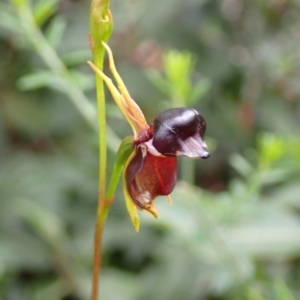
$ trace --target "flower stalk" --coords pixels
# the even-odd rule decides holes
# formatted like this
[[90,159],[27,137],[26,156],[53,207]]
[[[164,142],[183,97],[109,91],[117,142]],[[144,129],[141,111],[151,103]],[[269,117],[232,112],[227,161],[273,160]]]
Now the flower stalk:
[[[99,293],[99,282],[101,266],[102,250],[102,239],[104,227],[110,205],[114,197],[106,198],[106,169],[107,153],[106,130],[106,116],[105,99],[103,81],[98,75],[96,79],[97,107],[99,131],[99,187],[96,222],[94,237],[94,251],[93,274],[91,300],[97,300]],[[109,10],[109,0],[93,0],[91,4],[90,21],[90,34],[89,39],[90,45],[93,55],[94,64],[101,70],[103,69],[104,54],[105,50],[101,42],[104,41],[108,41],[112,31],[113,25],[112,16]]]

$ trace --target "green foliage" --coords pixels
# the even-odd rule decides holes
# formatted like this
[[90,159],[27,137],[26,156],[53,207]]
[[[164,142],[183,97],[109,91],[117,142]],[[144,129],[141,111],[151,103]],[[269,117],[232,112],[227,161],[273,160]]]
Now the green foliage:
[[284,281],[281,279],[279,279],[275,281],[274,286],[275,292],[276,290],[277,299],[280,300],[284,299],[285,300],[293,300],[295,299],[291,292]]
[[[214,143],[209,160],[194,162],[194,170],[186,168],[193,176],[189,180],[182,167],[179,175],[181,180],[172,195],[173,205],[169,206],[164,198],[156,199],[160,214],[159,221],[141,214],[142,227],[139,233],[134,232],[128,218],[121,189],[117,189],[105,232],[103,279],[101,289],[102,299],[153,299],[288,300],[300,298],[299,280],[300,276],[300,170],[299,103],[299,48],[298,27],[300,6],[298,1],[151,1],[111,1],[115,30],[111,42],[117,65],[131,94],[144,110],[149,122],[164,108],[185,104],[200,110],[207,120],[207,135]],[[92,261],[92,245],[96,207],[98,170],[95,98],[93,75],[84,62],[91,58],[88,42],[88,28],[89,2],[31,1],[33,13],[28,15],[26,0],[0,2],[0,220],[0,299],[52,299],[89,299]],[[113,162],[121,137],[128,136],[129,129],[108,99],[108,141],[110,145],[108,160],[109,173],[113,173]],[[154,45],[158,46],[145,49],[140,45]],[[41,27],[31,26],[34,19]]]
[[65,19],[59,16],[54,18],[48,27],[46,33],[45,31],[45,35],[49,43],[53,48],[57,48],[60,44],[63,36],[64,35],[67,24]]
[[[33,11],[34,19],[37,25],[40,26],[42,25],[56,12],[58,4],[61,0],[45,0],[43,1],[37,1],[33,7]],[[57,25],[58,27],[57,20],[56,22],[52,22],[53,25],[52,25],[50,30],[58,30]],[[61,33],[63,32],[62,30]]]
[[167,96],[172,102],[173,106],[192,106],[195,102],[200,100],[207,93],[211,86],[211,83],[206,77],[195,83],[191,81],[191,76],[195,67],[195,60],[191,53],[187,52],[181,52],[173,50],[170,50],[163,55],[163,66],[165,77],[155,70],[149,70],[148,75],[157,88]]

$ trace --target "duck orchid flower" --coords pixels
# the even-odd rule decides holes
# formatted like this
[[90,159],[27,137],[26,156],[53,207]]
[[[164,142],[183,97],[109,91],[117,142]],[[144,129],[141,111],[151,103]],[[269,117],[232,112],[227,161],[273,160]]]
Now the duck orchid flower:
[[193,158],[209,158],[209,153],[204,138],[206,127],[206,123],[202,115],[192,108],[174,108],[166,111],[157,116],[150,126],[148,125],[144,116],[140,108],[131,97],[115,66],[112,52],[108,45],[102,42],[108,54],[110,69],[117,83],[118,88],[113,84],[111,79],[108,77],[91,62],[88,63],[96,73],[101,77],[108,87],[117,105],[132,128],[134,136],[131,140],[132,145],[131,152],[124,166],[123,173],[123,188],[126,205],[135,228],[138,230],[138,218],[136,210],[137,208],[158,218],[159,214],[154,202],[154,199],[158,196],[166,196],[170,204],[171,202],[170,195],[175,186],[177,179],[177,156],[185,156]]

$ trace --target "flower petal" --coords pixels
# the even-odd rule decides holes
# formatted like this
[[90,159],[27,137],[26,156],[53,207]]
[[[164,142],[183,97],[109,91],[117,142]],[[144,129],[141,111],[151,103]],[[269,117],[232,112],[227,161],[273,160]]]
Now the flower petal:
[[154,156],[147,152],[145,147],[142,146],[136,149],[136,154],[129,163],[125,173],[126,186],[132,200],[139,209],[147,211],[156,217],[158,217],[158,213],[153,201],[157,196],[168,195],[171,193],[175,186],[177,178],[177,159],[175,156],[167,157],[160,157]]
[[204,141],[204,136],[206,128],[206,124],[204,119],[196,110],[189,108],[173,108],[162,113],[155,119],[152,126],[154,134],[152,143],[156,150],[163,155],[169,156],[172,155],[182,155],[190,157],[194,157],[209,158],[209,153],[206,144]]

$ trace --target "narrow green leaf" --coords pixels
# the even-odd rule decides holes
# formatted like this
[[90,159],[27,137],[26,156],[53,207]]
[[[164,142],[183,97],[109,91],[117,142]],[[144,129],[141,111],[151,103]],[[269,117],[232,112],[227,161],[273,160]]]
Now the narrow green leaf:
[[115,161],[114,163],[113,170],[109,185],[107,190],[106,199],[111,198],[114,194],[121,175],[123,169],[129,157],[133,151],[133,138],[134,137],[130,136],[124,139],[121,144],[116,155]]
[[33,13],[35,21],[39,26],[43,25],[49,18],[57,9],[58,0],[44,0],[42,1],[37,1],[37,2],[33,10]]
[[[129,136],[124,139],[121,144],[118,151],[116,156],[112,174],[106,195],[106,199],[112,198],[114,194],[118,184],[121,174],[123,170],[127,165],[131,158],[135,153],[133,146],[133,137]],[[122,184],[123,182],[123,189],[126,207],[132,222],[133,226],[137,232],[139,229],[140,224],[139,217],[137,212],[137,208],[135,206],[132,202],[126,188],[126,184],[123,172]]]
[[242,156],[237,154],[234,154],[230,156],[229,161],[230,165],[239,173],[246,178],[252,174],[253,174],[254,170],[250,163],[243,157]]
[[62,39],[67,24],[65,19],[61,17],[57,16],[59,17],[54,18],[49,25],[45,34],[46,37],[49,43],[53,48],[57,48],[59,45]]
[[151,69],[149,70],[147,70],[146,73],[147,76],[155,86],[156,88],[166,95],[170,96],[169,95],[171,90],[169,81],[162,76],[158,71]]
[[[22,28],[21,28],[19,20],[15,17],[5,5],[1,4],[0,7],[0,26],[10,31],[11,32],[19,34],[22,32]],[[7,33],[10,34],[12,33]]]
[[273,168],[275,169],[265,170],[258,174],[258,181],[263,185],[267,185],[278,184],[283,182],[288,179],[288,178],[293,176],[293,170],[291,169],[277,168]]
[[62,61],[68,66],[74,66],[79,64],[86,63],[86,61],[91,60],[91,51],[88,49],[84,49],[86,50],[81,50],[73,51],[63,55],[62,57]]
[[46,239],[54,241],[59,241],[63,234],[62,229],[63,227],[59,218],[54,213],[49,211],[38,205],[31,200],[24,198],[22,201],[22,208],[18,212],[20,215],[31,227],[34,230],[38,233],[44,236]]
[[193,105],[194,103],[198,101],[208,92],[211,87],[211,81],[205,78],[203,78],[193,87],[187,100],[187,104],[189,105]]
[[32,90],[37,89],[44,87],[48,87],[52,88],[56,90],[63,91],[64,87],[62,86],[61,79],[57,77],[53,74],[53,72],[41,70],[38,70],[34,72],[23,76],[18,80],[17,84],[20,89],[28,91],[28,90]]
[[195,60],[192,54],[188,52],[182,52],[174,50],[170,50],[164,55],[163,60],[165,73],[167,78],[174,84],[179,84],[184,77],[185,81],[189,75],[193,70],[193,68],[195,64]]
[[95,83],[94,76],[91,74],[88,75],[78,71],[73,70],[75,71],[70,71],[71,76],[72,76],[76,83],[78,87],[84,91],[90,90],[94,88],[95,87]]

